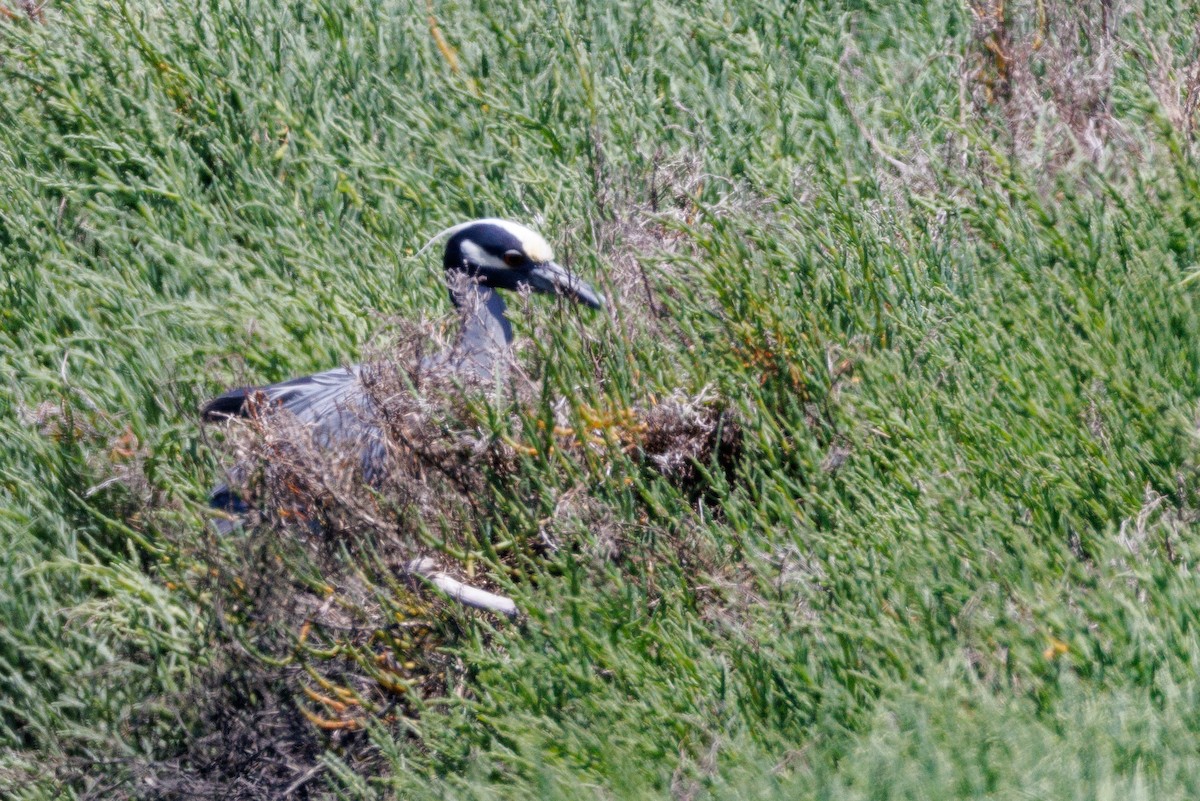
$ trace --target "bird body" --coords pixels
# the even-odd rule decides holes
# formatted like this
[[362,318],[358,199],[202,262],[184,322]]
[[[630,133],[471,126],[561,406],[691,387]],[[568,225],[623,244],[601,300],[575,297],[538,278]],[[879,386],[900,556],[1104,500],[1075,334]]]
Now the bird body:
[[[535,292],[561,294],[596,309],[603,305],[603,299],[588,285],[554,262],[551,247],[541,236],[526,227],[505,220],[481,219],[454,226],[435,236],[418,255],[440,237],[447,236],[443,260],[452,299],[462,319],[455,345],[448,351],[423,360],[422,370],[442,370],[469,379],[495,383],[503,377],[514,335],[500,291],[527,288]],[[265,408],[279,408],[293,415],[297,422],[309,427],[314,447],[326,449],[349,443],[359,450],[365,480],[370,481],[382,474],[386,454],[375,408],[363,380],[363,365],[351,365],[265,386],[237,388],[219,396],[203,406],[202,415],[207,422],[255,415]],[[210,505],[234,516],[247,512],[247,504],[224,483],[211,492]],[[235,528],[233,519],[218,521],[217,528],[224,533]]]

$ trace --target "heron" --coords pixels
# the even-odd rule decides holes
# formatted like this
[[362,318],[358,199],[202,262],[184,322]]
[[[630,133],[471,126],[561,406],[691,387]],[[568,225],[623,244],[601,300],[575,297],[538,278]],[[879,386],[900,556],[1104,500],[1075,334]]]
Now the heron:
[[[504,378],[514,334],[500,290],[522,290],[563,296],[590,308],[603,308],[605,299],[587,283],[555,262],[552,248],[543,237],[526,226],[503,219],[487,218],[460,223],[435,234],[417,256],[443,237],[448,237],[442,257],[451,299],[462,320],[453,348],[424,360],[421,368],[443,370],[467,379],[496,383]],[[379,419],[364,381],[364,365],[356,364],[264,386],[241,387],[225,392],[202,407],[202,418],[208,422],[255,416],[264,408],[277,408],[292,414],[297,422],[310,428],[314,445],[323,448],[351,447],[359,449],[365,480],[383,474],[386,456]],[[250,508],[229,483],[220,484],[210,493],[209,505],[227,514],[214,523],[218,532],[227,535]]]

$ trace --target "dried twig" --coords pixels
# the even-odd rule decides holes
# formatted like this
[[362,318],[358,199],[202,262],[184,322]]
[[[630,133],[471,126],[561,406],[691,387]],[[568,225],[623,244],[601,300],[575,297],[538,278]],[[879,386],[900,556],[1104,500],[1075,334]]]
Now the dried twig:
[[517,616],[517,607],[511,599],[463,583],[443,572],[438,571],[434,560],[422,557],[409,563],[407,569],[410,574],[418,575],[428,580],[441,591],[454,600],[466,606],[505,615],[511,619]]

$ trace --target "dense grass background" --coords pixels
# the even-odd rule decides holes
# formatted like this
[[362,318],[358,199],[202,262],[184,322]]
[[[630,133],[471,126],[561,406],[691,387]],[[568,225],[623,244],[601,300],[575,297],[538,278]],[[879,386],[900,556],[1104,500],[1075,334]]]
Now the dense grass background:
[[[1200,602],[1195,587],[1200,291],[1187,281],[1197,263],[1196,44],[1187,5],[1094,3],[472,2],[83,2],[0,9],[0,786],[19,797],[263,797],[291,787],[297,796],[516,798],[1194,798],[1200,790]],[[283,718],[308,703],[290,675],[229,658],[238,629],[205,579],[203,500],[220,464],[196,423],[198,403],[237,380],[274,381],[357,358],[387,314],[413,319],[448,311],[435,255],[408,258],[439,227],[484,214],[536,222],[568,262],[614,298],[604,315],[535,303],[519,320],[546,402],[495,414],[493,426],[550,419],[554,397],[567,397],[572,419],[683,393],[724,398],[741,430],[742,454],[732,470],[706,464],[702,490],[667,479],[616,447],[606,457],[533,454],[495,493],[476,556],[529,613],[516,627],[441,608],[432,641],[448,678],[440,691],[408,702],[406,726],[381,716],[358,733],[324,731],[298,718],[287,735],[300,743],[270,776],[259,759],[219,766],[192,744],[221,738],[205,696]],[[564,547],[503,576],[486,543],[531,537],[548,524]],[[241,552],[218,542],[221,565]]]

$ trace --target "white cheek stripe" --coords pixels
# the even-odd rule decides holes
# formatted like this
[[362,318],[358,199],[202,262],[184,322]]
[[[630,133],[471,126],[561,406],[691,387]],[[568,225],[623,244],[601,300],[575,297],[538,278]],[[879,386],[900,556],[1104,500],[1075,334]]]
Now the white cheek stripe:
[[500,269],[507,269],[507,265],[499,258],[487,252],[471,240],[463,240],[460,247],[467,261],[479,266]]

